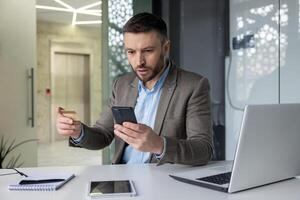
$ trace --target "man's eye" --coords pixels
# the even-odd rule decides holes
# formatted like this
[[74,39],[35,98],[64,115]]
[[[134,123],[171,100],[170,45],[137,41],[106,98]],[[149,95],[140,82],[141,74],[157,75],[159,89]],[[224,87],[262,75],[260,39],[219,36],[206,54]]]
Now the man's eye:
[[153,49],[149,49],[145,50],[145,51],[149,53],[153,52]]
[[127,51],[127,54],[133,54],[135,52],[131,51]]

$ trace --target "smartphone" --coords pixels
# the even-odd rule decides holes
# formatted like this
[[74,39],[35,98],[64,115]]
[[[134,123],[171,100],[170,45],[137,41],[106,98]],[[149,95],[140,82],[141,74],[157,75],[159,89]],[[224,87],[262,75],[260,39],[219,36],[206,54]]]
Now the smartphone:
[[110,109],[112,109],[113,116],[115,120],[116,123],[122,125],[124,121],[125,122],[128,122],[137,123],[136,117],[135,116],[134,109],[131,107],[118,106],[114,106]]

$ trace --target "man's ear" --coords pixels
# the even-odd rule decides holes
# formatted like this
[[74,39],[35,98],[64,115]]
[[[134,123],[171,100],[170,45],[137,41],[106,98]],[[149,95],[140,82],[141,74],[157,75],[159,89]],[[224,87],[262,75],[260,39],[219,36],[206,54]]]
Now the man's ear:
[[163,52],[165,56],[169,56],[170,48],[170,40],[166,40],[164,43],[163,48]]

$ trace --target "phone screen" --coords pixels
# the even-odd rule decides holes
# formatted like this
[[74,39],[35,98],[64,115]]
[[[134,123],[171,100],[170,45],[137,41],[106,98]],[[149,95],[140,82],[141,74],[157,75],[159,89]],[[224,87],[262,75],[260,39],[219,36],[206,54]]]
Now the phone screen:
[[136,117],[135,116],[134,109],[131,107],[126,107],[114,106],[110,109],[112,109],[113,116],[117,124],[123,124],[123,122],[128,122],[137,123]]
[[91,183],[90,190],[90,194],[92,195],[103,194],[107,194],[124,193],[132,193],[133,191],[131,187],[130,181],[126,180],[123,180],[119,181],[92,181]]

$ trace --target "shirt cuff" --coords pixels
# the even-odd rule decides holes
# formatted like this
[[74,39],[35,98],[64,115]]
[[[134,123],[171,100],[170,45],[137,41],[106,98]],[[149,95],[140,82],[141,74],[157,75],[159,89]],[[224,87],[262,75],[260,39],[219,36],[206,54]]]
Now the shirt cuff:
[[166,139],[167,138],[163,137],[163,152],[160,154],[154,154],[156,158],[156,159],[160,160],[164,155],[166,150]]
[[81,130],[80,134],[78,138],[75,138],[71,137],[71,138],[75,144],[79,144],[82,140],[82,139],[84,136],[84,132],[82,124],[81,125]]

